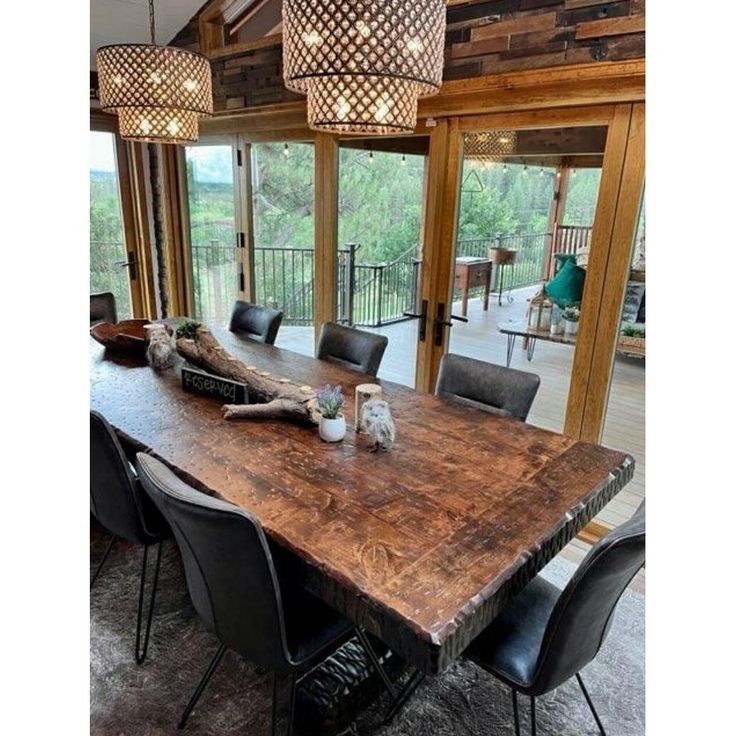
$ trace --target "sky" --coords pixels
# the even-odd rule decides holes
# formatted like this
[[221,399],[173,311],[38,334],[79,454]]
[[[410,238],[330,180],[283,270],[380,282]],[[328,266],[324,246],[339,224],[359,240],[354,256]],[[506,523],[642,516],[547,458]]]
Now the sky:
[[100,171],[115,172],[114,138],[112,133],[94,131],[90,131],[90,171]]

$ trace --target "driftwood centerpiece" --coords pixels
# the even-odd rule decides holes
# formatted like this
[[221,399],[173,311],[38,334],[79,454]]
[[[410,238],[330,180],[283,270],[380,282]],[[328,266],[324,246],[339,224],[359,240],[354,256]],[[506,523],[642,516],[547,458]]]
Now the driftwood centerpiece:
[[179,354],[189,362],[216,375],[240,382],[248,386],[250,392],[258,397],[263,403],[222,406],[225,419],[251,418],[294,419],[318,424],[320,416],[315,394],[311,387],[294,385],[289,379],[276,377],[267,372],[245,364],[228,353],[207,328],[199,323],[188,321],[180,325],[176,333],[176,347]]

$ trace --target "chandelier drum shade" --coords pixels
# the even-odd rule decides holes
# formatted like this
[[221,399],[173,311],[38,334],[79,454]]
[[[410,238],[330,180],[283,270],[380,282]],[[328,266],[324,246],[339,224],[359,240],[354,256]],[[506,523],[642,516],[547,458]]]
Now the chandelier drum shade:
[[196,141],[198,137],[199,117],[212,114],[213,106],[211,68],[208,59],[203,55],[180,48],[156,45],[152,5],[151,1],[151,44],[120,44],[101,47],[96,53],[100,101],[103,109],[118,114],[120,134],[124,139],[148,142],[178,144]]
[[307,95],[308,126],[315,129],[358,134],[389,134],[410,132],[416,128],[418,98],[438,93],[442,80],[446,21],[444,0],[354,0],[283,0],[284,83],[288,89]]
[[495,131],[468,134],[464,135],[464,156],[470,160],[482,163],[491,163],[498,162],[515,153],[517,145],[517,135],[516,131],[499,130]]

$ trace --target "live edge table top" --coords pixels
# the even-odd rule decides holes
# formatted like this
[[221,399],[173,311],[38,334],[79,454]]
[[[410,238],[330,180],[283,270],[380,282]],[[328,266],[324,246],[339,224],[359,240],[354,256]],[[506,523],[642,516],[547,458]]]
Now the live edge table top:
[[193,485],[250,511],[259,519],[268,535],[306,562],[305,584],[317,595],[374,634],[424,673],[437,673],[457,657],[514,595],[598,513],[633,476],[631,456],[379,380],[396,423],[397,440],[393,451],[370,453],[366,438],[353,432],[354,386],[374,379],[289,351],[243,340],[228,332],[212,330],[227,350],[247,363],[302,385],[342,384],[346,398],[347,437],[339,444],[322,443],[315,427],[280,421],[224,421],[219,401],[182,391],[178,367],[160,375],[132,358],[115,356],[91,340],[91,407],[102,413],[125,439],[163,461]]

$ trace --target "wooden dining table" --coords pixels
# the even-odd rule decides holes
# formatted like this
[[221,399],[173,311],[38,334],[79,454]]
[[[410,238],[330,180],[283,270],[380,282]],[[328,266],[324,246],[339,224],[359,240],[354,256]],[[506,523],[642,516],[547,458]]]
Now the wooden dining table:
[[341,384],[346,397],[347,437],[340,443],[321,442],[316,426],[275,420],[240,421],[224,420],[219,400],[182,391],[179,366],[159,374],[139,359],[110,352],[92,340],[90,346],[91,408],[102,413],[130,447],[152,454],[201,491],[220,497],[256,515],[270,539],[300,559],[306,588],[380,639],[421,673],[436,674],[452,663],[513,597],[593,518],[632,477],[634,466],[631,456],[379,379],[396,424],[396,443],[391,451],[371,452],[368,438],[353,431],[354,389],[371,378],[304,355],[242,339],[226,330],[212,330],[225,349],[248,364],[301,385]]

